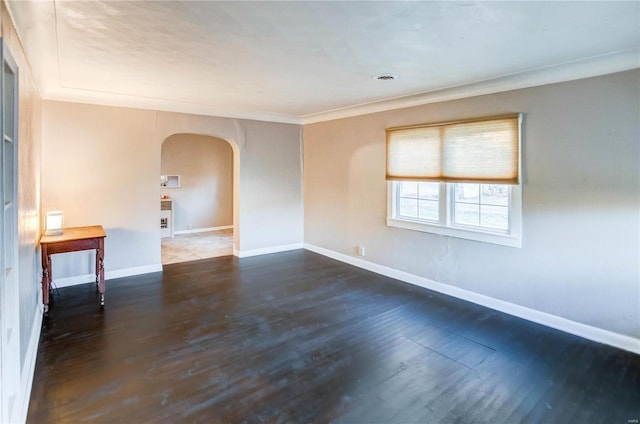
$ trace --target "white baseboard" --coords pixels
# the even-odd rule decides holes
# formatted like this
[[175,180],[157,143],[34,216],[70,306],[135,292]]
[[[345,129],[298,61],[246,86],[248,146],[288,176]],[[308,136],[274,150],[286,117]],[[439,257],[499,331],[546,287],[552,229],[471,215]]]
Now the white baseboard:
[[[54,288],[59,288],[83,284],[90,282],[95,282],[95,274],[85,274],[77,276],[62,278],[54,278],[52,283]],[[105,278],[106,280],[106,273]]]
[[174,231],[174,234],[178,235],[179,234],[187,234],[205,232],[215,231],[229,229],[233,229],[233,225],[228,225],[226,226],[210,227],[194,229],[184,230]]
[[[149,273],[162,271],[162,264],[154,264],[156,265],[151,265],[121,269],[109,271],[105,272],[105,280],[109,280],[119,278],[132,276]],[[57,279],[53,280],[54,287],[60,288],[92,282],[95,282],[95,274],[86,274],[82,275]]]
[[[163,269],[162,264],[158,264],[128,268],[110,271],[105,272],[105,279],[107,280],[138,275],[156,272],[161,272]],[[95,281],[93,279],[89,281]]]
[[640,354],[640,339],[635,338],[584,324],[561,317],[473,292],[395,269],[310,244],[304,242],[304,248],[311,251],[379,274],[461,299],[562,331],[587,339],[615,347],[638,354]]
[[294,243],[292,244],[275,246],[264,248],[255,249],[247,250],[236,250],[235,247],[233,253],[235,257],[243,258],[281,252],[300,249],[304,247],[303,243]]
[[14,410],[14,416],[11,422],[22,423],[26,423],[31,392],[35,370],[39,341],[41,331],[43,311],[41,290],[39,290],[38,303],[35,310],[33,323],[21,375],[21,387],[19,391]]

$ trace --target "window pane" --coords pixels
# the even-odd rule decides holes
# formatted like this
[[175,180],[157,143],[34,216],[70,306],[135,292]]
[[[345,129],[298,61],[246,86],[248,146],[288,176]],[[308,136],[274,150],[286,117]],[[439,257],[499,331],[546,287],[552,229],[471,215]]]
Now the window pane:
[[418,200],[409,198],[399,198],[399,215],[401,216],[417,218],[418,214]]
[[433,220],[438,220],[438,201],[426,200],[421,200],[419,203],[419,209],[418,213],[419,213],[418,217],[422,219]]
[[417,182],[413,182],[401,181],[400,183],[399,181],[400,195],[402,197],[417,197],[418,193],[418,184]]
[[493,206],[481,205],[481,226],[486,227],[504,230],[508,230],[509,224],[508,207],[502,206]]
[[468,225],[479,226],[480,220],[480,216],[479,205],[475,205],[463,203],[455,203],[454,207],[455,211],[455,223],[458,224]]
[[427,199],[436,200],[439,198],[439,188],[440,184],[436,182],[420,182],[418,187],[419,191],[419,198],[423,199]]
[[479,203],[479,184],[470,184],[457,183],[455,186],[455,198],[456,202],[474,203],[477,204]]
[[481,203],[485,204],[503,206],[508,206],[509,202],[509,185],[493,184],[482,184],[481,187]]

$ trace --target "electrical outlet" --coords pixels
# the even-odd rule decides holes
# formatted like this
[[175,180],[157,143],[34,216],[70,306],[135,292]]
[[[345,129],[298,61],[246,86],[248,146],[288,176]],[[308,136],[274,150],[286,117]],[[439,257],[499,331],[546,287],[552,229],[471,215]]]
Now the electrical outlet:
[[365,256],[365,247],[361,245],[357,247],[357,252],[359,256]]

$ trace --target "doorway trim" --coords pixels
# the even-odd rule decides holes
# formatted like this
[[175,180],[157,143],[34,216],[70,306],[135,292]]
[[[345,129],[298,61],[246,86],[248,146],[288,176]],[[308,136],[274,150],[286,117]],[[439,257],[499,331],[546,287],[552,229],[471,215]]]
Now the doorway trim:
[[[237,254],[240,243],[240,149],[237,143],[233,139],[205,131],[192,131],[187,130],[183,131],[173,131],[168,133],[159,143],[159,175],[161,174],[162,158],[162,147],[166,141],[172,137],[180,135],[189,135],[210,138],[225,142],[231,147],[232,155],[232,225],[218,227],[204,228],[198,228],[190,230],[174,230],[174,234],[185,234],[204,231],[210,231],[226,229],[233,229],[233,236],[232,255],[238,256]],[[161,237],[157,240],[161,244]]]
[[18,90],[19,80],[18,67],[2,38],[0,45],[2,60],[2,71],[0,79],[0,97],[2,104],[0,111],[0,123],[3,139],[0,148],[0,217],[0,244],[1,248],[0,261],[0,422],[15,422],[21,412],[21,365],[20,290],[18,247],[18,109]]

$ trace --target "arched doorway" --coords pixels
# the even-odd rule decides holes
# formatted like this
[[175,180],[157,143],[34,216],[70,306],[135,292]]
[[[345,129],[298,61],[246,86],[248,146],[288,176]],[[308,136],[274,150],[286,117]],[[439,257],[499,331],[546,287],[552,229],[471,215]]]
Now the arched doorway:
[[233,255],[234,205],[234,162],[232,146],[225,140],[212,136],[193,134],[173,134],[162,143],[160,176],[161,192],[161,248],[163,265],[229,255]]

